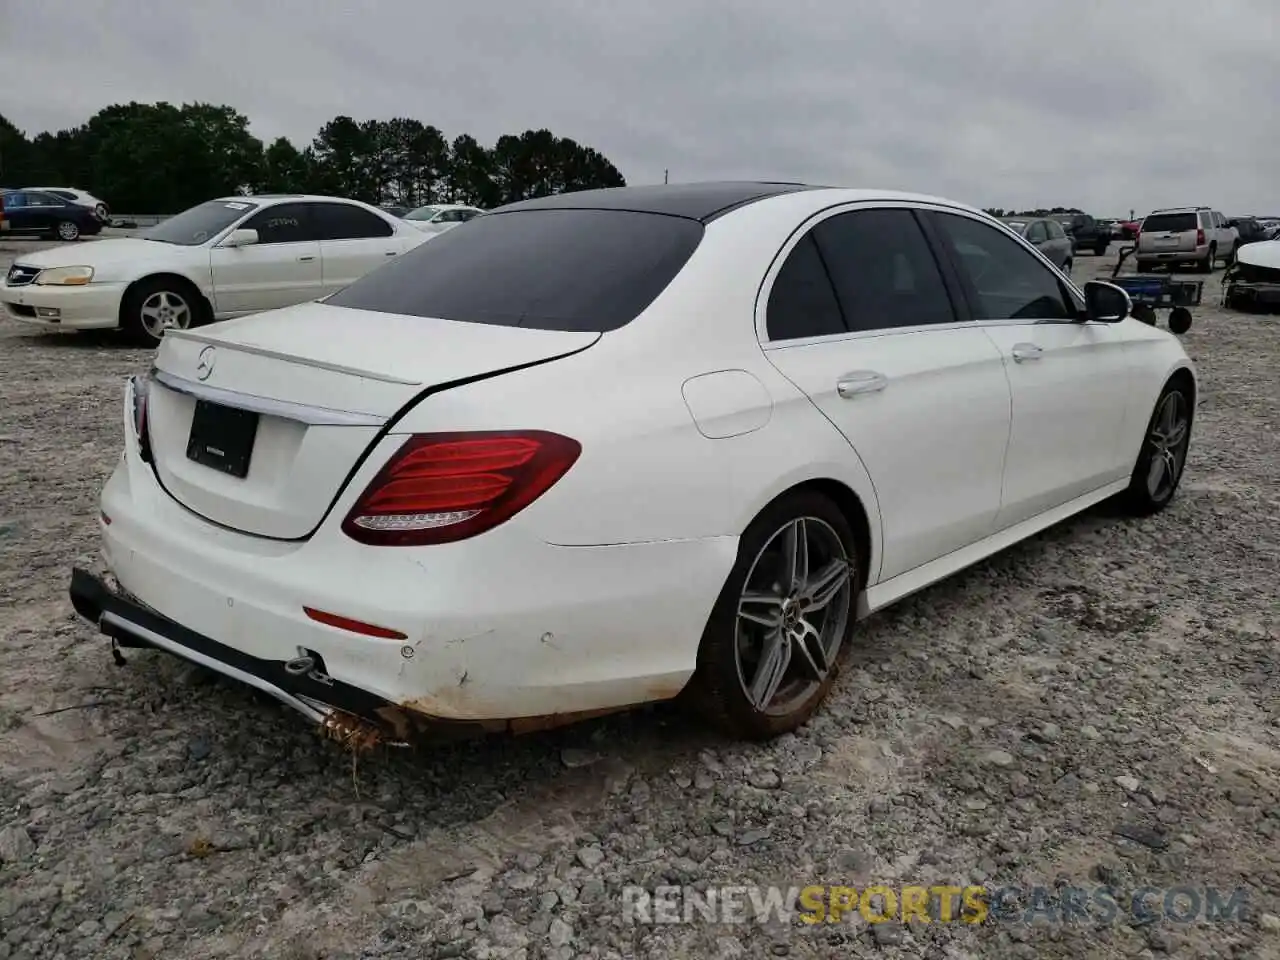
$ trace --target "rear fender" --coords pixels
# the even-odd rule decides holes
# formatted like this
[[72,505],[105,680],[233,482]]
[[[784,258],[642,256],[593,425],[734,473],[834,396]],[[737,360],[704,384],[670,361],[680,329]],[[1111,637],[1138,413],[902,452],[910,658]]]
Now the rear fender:
[[[466,430],[540,429],[561,433],[582,443],[580,459],[547,493],[510,520],[548,543],[579,546],[739,536],[764,506],[790,488],[811,480],[836,480],[850,489],[863,506],[871,533],[869,572],[872,583],[879,568],[880,519],[874,485],[853,448],[794,386],[760,358],[749,371],[764,384],[772,400],[770,416],[760,428],[715,440],[702,435],[680,391],[687,374],[675,363],[658,375],[641,357],[628,362],[628,350],[614,350],[617,365],[594,353],[607,348],[611,334],[594,350],[476,384],[463,385],[427,398],[400,419],[396,434]],[[590,398],[624,396],[626,401],[611,401],[607,418]]]

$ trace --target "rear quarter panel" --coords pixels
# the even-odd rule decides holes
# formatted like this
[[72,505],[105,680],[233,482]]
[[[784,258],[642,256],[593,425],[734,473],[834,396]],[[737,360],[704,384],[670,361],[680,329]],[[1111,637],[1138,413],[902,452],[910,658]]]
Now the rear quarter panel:
[[566,545],[592,545],[738,535],[770,500],[801,481],[826,478],[840,479],[861,498],[875,530],[878,526],[873,488],[853,449],[801,392],[762,362],[747,370],[767,389],[769,402],[743,411],[743,422],[762,423],[761,427],[716,440],[702,435],[682,395],[683,372],[658,376],[643,362],[628,363],[622,343],[606,338],[579,355],[430,396],[395,428],[397,433],[455,430],[543,429],[568,435],[583,444],[581,457],[555,487],[514,519],[548,542]]

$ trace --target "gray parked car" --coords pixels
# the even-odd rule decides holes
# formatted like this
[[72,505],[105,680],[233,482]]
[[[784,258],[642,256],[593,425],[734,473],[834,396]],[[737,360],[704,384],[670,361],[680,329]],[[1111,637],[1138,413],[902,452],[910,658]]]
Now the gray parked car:
[[1020,234],[1056,266],[1069,274],[1073,261],[1074,243],[1058,220],[1050,218],[1009,217],[1002,219],[1006,226]]

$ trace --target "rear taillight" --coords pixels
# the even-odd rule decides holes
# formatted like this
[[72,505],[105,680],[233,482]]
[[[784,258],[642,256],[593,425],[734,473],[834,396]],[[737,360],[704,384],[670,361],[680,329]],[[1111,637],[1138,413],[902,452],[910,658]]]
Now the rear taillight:
[[147,418],[149,394],[149,380],[135,376],[132,380],[133,416],[133,424],[139,448],[141,458],[145,461],[150,461],[150,452],[147,425]]
[[1203,228],[1198,228],[1196,232],[1196,245],[1199,246],[1206,244],[1206,236]]
[[372,481],[344,520],[342,528],[349,537],[369,545],[414,546],[446,543],[469,538],[501,524],[542,495],[569,470],[580,454],[582,445],[569,438],[545,431],[495,431],[413,435]]

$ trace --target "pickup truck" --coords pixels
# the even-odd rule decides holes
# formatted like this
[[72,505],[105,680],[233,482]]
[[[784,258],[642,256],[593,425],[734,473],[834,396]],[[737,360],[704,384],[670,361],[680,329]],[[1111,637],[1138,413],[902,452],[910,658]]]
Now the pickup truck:
[[1111,228],[1087,214],[1060,214],[1054,216],[1072,239],[1073,251],[1090,250],[1100,256],[1105,254],[1113,238]]

